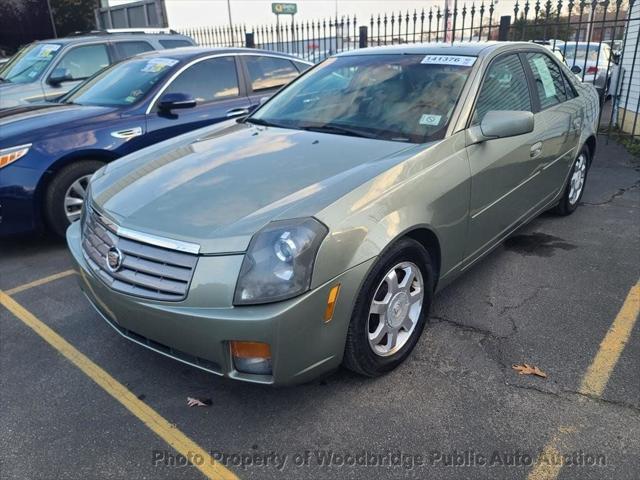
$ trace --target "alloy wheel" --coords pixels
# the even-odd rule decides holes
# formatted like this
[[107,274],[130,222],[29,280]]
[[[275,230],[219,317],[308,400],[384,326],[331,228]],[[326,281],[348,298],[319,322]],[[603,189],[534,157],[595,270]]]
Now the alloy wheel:
[[92,175],[84,175],[71,184],[71,186],[66,191],[64,199],[64,206],[66,217],[70,224],[76,221],[80,218],[86,194],[88,183]]
[[582,152],[575,162],[570,181],[570,187],[568,199],[571,205],[575,205],[580,197],[584,186],[586,175],[587,166],[586,157]]
[[424,283],[422,274],[417,265],[411,262],[401,262],[387,272],[377,288],[370,306],[369,313],[367,334],[370,347],[376,355],[387,357],[399,351],[407,342],[413,333],[418,322],[422,310],[424,295]]

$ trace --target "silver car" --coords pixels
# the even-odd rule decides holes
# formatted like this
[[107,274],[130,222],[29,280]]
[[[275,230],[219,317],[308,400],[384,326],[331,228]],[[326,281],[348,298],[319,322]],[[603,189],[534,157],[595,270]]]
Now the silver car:
[[158,144],[116,161],[99,170],[90,182],[83,217],[67,229],[67,239],[84,293],[112,327],[123,336],[143,346],[205,370],[242,381],[284,385],[307,381],[342,364],[368,377],[387,373],[408,357],[425,326],[434,293],[470,268],[515,230],[549,208],[565,216],[577,209],[595,150],[598,100],[593,86],[579,82],[545,47],[526,43],[495,42],[458,45],[419,44],[357,50],[329,58],[289,84],[245,120],[226,122]]
[[189,46],[196,44],[191,38],[176,34],[110,33],[106,32],[87,36],[75,36],[58,39],[38,41],[28,45],[18,52],[5,64],[0,65],[0,109],[18,106],[22,104],[56,99],[61,96],[98,71],[117,61],[148,51]]
[[602,99],[607,94],[612,71],[615,66],[612,56],[611,47],[605,43],[568,42],[565,44],[558,43],[555,47],[564,52],[565,60],[568,66],[583,82],[593,84]]

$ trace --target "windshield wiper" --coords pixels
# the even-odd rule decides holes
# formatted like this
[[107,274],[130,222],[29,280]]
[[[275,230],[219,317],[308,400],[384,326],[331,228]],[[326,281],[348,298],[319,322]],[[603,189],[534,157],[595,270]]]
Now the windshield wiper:
[[3,83],[8,83],[11,81],[3,77],[0,77],[0,82]]
[[345,135],[363,138],[368,138],[372,139],[379,138],[378,136],[368,131],[351,127],[333,124],[326,124],[317,126],[309,125],[302,125],[298,127],[303,130],[325,133]]
[[268,121],[261,119],[249,117],[250,118],[245,118],[241,123],[248,123],[263,126],[268,126],[282,128],[293,128],[288,126]]

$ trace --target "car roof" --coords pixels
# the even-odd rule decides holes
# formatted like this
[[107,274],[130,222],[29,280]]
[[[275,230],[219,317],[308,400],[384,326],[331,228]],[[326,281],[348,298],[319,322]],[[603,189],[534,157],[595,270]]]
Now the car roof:
[[150,38],[154,38],[163,40],[170,39],[186,39],[194,41],[187,36],[175,33],[111,33],[107,34],[98,34],[76,35],[67,37],[39,40],[33,43],[47,44],[52,43],[66,45],[99,41],[130,40],[138,40]]
[[346,52],[336,55],[339,56],[377,54],[434,54],[477,55],[484,50],[492,47],[499,42],[476,42],[454,43],[455,44],[445,43],[426,42],[424,43],[408,44],[385,46],[373,47]]
[[179,60],[186,60],[214,54],[242,54],[246,55],[250,54],[276,56],[292,60],[311,65],[311,63],[307,61],[294,56],[284,53],[259,49],[243,48],[225,48],[221,47],[217,48],[201,47],[191,46],[193,47],[183,47],[145,52],[136,56],[148,58],[153,57],[170,57]]
[[529,42],[510,42],[485,41],[481,42],[470,42],[440,43],[432,42],[374,47],[349,51],[341,53],[335,56],[369,55],[376,54],[434,54],[451,55],[474,56],[485,55],[498,49],[539,48],[545,49],[543,46]]

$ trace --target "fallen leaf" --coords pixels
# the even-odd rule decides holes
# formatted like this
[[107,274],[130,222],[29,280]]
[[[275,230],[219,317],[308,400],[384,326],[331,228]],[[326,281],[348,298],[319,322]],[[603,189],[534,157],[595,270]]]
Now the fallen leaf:
[[542,371],[536,366],[532,366],[526,363],[520,365],[516,364],[512,365],[513,369],[519,372],[520,375],[533,375],[544,378],[547,378],[547,374]]
[[212,404],[212,400],[210,399],[199,399],[191,397],[187,397],[187,403],[189,407],[195,407],[193,406],[204,407],[211,406]]

